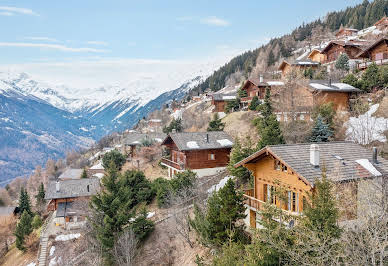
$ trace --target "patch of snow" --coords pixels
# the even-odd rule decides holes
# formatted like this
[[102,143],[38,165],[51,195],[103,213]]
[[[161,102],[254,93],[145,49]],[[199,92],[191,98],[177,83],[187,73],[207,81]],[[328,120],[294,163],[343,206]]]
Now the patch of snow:
[[90,131],[84,127],[83,127],[79,128],[79,129],[85,132],[86,132]]
[[97,177],[97,178],[101,179],[105,176],[104,175],[103,173],[97,173],[93,175],[93,177]]
[[372,175],[377,176],[381,176],[382,174],[372,165],[368,159],[359,159],[355,161],[362,166],[364,168],[369,171]]
[[62,260],[60,256],[57,260],[57,257],[55,257],[51,259],[49,263],[49,266],[61,265]]
[[154,138],[155,141],[161,143],[163,140],[159,138]]
[[30,262],[32,263],[27,264],[27,266],[36,266],[36,263],[34,262]]
[[217,140],[217,141],[220,145],[224,147],[227,146],[232,146],[233,144],[234,143],[227,139],[220,139],[222,140]]
[[152,218],[155,214],[155,212],[148,212],[146,218],[148,219]]
[[315,65],[318,63],[314,62],[304,61],[301,61],[297,62],[297,64],[302,65]]
[[381,117],[376,117],[372,116],[377,110],[380,104],[375,104],[370,107],[369,111],[364,114],[357,117],[350,117],[348,122],[346,123],[347,129],[346,133],[347,139],[361,144],[366,145],[374,141],[386,142],[386,138],[383,133],[388,129],[388,119]]
[[284,82],[280,81],[267,81],[267,83],[271,86],[283,86],[284,84]]
[[49,256],[53,256],[54,253],[56,248],[54,247],[56,246],[51,246],[49,253]]
[[182,119],[182,110],[178,110],[180,109],[177,110],[173,113],[171,115],[175,120],[180,119]]
[[344,83],[332,83],[333,86],[337,87],[342,90],[345,89],[354,89],[354,87],[348,84]]
[[220,120],[221,119],[225,117],[226,115],[226,113],[224,112],[218,112],[218,116]]
[[130,144],[141,144],[139,141],[135,141]]
[[99,161],[99,162],[90,168],[90,169],[97,170],[104,170],[104,168],[101,161]]
[[236,96],[223,96],[223,100],[232,100],[236,99]]
[[82,235],[79,233],[74,233],[76,234],[72,234],[60,235],[56,236],[55,241],[66,241],[79,238]]
[[200,148],[197,142],[195,141],[190,141],[186,143],[186,146],[191,149],[196,149]]
[[232,176],[227,176],[225,177],[221,180],[220,181],[218,184],[214,185],[213,186],[209,188],[207,192],[210,193],[214,192],[215,190],[215,192],[224,187],[228,180],[234,177]]
[[118,144],[113,147],[117,148],[121,148],[123,146],[120,144]]

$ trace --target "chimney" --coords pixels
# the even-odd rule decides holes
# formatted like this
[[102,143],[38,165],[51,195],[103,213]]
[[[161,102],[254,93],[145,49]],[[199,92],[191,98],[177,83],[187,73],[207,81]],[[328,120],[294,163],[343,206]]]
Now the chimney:
[[263,81],[263,75],[261,73],[259,79],[260,83],[264,82]]
[[332,83],[332,81],[330,77],[329,79],[328,86],[331,87]]
[[59,192],[60,190],[60,186],[59,181],[56,181],[56,192]]
[[372,162],[373,164],[377,164],[378,163],[377,158],[377,147],[373,147],[372,150],[373,151],[372,156]]
[[209,143],[209,134],[207,132],[206,137],[206,142]]
[[315,167],[319,167],[320,159],[319,149],[319,145],[317,144],[311,144],[310,147],[310,163]]

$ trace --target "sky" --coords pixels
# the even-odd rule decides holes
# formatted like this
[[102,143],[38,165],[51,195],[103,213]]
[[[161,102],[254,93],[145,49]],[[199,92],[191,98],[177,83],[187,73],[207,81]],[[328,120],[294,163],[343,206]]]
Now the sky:
[[[272,38],[288,33],[304,22],[308,22],[324,16],[327,12],[339,10],[359,3],[363,0],[276,0],[268,1],[246,0],[237,1],[219,0],[198,0],[194,1],[168,0],[163,1],[149,0],[134,1],[128,0],[109,1],[89,0],[76,1],[72,0],[60,1],[25,0],[11,1],[0,0],[0,71],[23,71],[49,81],[73,86],[88,87],[113,83],[143,76],[152,76],[155,71],[159,74],[169,71],[183,71],[181,75],[187,75],[193,69],[218,67],[243,51],[256,48],[266,43]],[[147,74],[147,66],[153,66],[157,62],[157,67],[153,67]],[[139,65],[143,65],[141,73],[136,69]]]

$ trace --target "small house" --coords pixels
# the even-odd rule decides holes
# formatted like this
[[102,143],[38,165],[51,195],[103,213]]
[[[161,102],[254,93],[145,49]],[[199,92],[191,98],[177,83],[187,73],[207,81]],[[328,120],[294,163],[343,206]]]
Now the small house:
[[382,32],[387,32],[388,30],[388,17],[385,16],[382,18],[374,24],[375,27]]
[[236,100],[237,96],[236,97],[236,93],[224,94],[220,93],[216,93],[211,96],[212,98],[211,104],[214,106],[213,112],[224,112],[228,102]]
[[374,63],[378,65],[383,65],[388,64],[388,38],[386,37],[382,37],[377,40],[357,55],[359,56],[357,57],[363,58],[364,62],[358,63],[357,68],[359,69],[363,69],[367,68],[370,64]]
[[168,176],[173,177],[176,173],[184,171],[189,169],[197,173],[199,177],[216,174],[216,173],[225,169],[229,162],[229,155],[233,145],[233,139],[226,133],[222,131],[214,131],[212,132],[177,133],[170,133],[161,144],[165,147],[167,156],[162,157],[161,164],[168,168]]
[[[246,190],[244,195],[247,216],[244,222],[251,228],[259,228],[260,211],[266,203],[275,205],[283,211],[296,216],[303,213],[304,203],[314,191],[315,180],[322,177],[322,171],[326,172],[327,178],[333,182],[339,191],[343,191],[344,195],[339,195],[340,202],[347,205],[341,213],[341,221],[357,219],[358,215],[367,209],[373,211],[374,207],[368,204],[363,205],[361,200],[371,193],[370,182],[377,182],[381,183],[388,170],[388,161],[378,156],[376,149],[372,152],[358,144],[349,142],[329,142],[325,143],[313,144],[308,143],[298,144],[276,145],[268,146],[253,154],[235,165],[235,167],[243,166],[249,169],[254,177],[254,184],[252,189]],[[281,188],[285,190],[287,200],[281,199],[274,193]],[[377,187],[377,191],[381,191],[382,187]]]
[[305,59],[301,60],[295,60],[295,61],[291,63],[284,60],[280,65],[278,69],[280,71],[281,71],[282,78],[286,77],[286,75],[292,71],[298,71],[300,72],[305,70],[309,68],[318,68],[319,64],[319,62],[316,62],[309,59]]
[[339,30],[336,32],[335,36],[338,38],[342,38],[351,36],[355,35],[358,31],[357,29],[349,28],[345,28],[341,26]]
[[315,48],[314,48],[309,54],[307,58],[313,62],[324,63],[326,59],[326,55],[321,53],[321,49]]
[[100,190],[100,180],[97,178],[86,178],[84,179],[74,179],[54,181],[49,181],[46,191],[45,199],[49,201],[47,209],[50,211],[54,211],[55,223],[59,225],[63,225],[67,226],[67,223],[75,223],[68,226],[75,225],[80,222],[84,222],[87,208],[87,202],[91,196],[96,195]]
[[252,78],[248,79],[244,84],[241,89],[241,90],[246,91],[247,96],[241,98],[241,103],[243,107],[244,108],[248,107],[253,98],[253,97],[257,96],[259,100],[264,100],[266,91],[267,89],[271,89],[271,87],[278,86],[283,86],[284,84],[283,82],[279,81],[264,81],[263,77],[261,75],[258,79]]
[[98,161],[97,163],[88,169],[87,170],[88,177],[103,177],[101,176],[105,175],[105,169],[103,165],[102,166],[102,161]]

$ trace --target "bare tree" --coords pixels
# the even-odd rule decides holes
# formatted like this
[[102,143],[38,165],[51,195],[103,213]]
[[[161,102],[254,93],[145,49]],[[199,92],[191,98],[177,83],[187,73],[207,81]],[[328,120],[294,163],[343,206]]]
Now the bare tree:
[[119,266],[130,266],[134,265],[136,254],[137,256],[137,248],[138,242],[134,233],[133,230],[129,229],[123,232],[118,238],[114,246],[114,250],[113,250],[116,261]]

